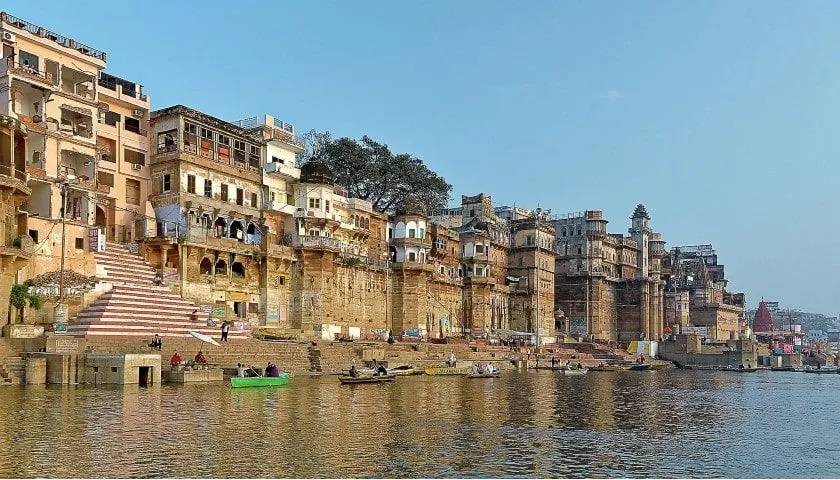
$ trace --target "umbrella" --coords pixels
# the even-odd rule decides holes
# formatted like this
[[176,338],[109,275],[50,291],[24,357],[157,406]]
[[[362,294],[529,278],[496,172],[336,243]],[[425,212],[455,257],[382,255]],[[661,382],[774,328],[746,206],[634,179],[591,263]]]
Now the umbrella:
[[202,342],[208,343],[217,346],[222,346],[218,342],[208,335],[203,334],[195,331],[189,331],[189,334]]

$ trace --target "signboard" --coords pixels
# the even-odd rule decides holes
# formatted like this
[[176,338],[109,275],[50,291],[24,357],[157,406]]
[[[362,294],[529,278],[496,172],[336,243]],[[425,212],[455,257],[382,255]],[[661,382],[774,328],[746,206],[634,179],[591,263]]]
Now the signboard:
[[51,353],[63,353],[61,354],[77,353],[79,349],[79,340],[74,338],[62,337],[60,338],[54,338],[47,342],[47,351]]
[[68,308],[66,304],[62,303],[59,303],[54,306],[54,324],[53,331],[58,334],[66,333],[66,326],[68,319]]
[[588,323],[584,317],[575,317],[570,320],[570,333],[578,335],[588,335]]
[[267,307],[266,312],[266,324],[274,324],[279,323],[279,308],[271,307]]
[[44,326],[38,325],[12,324],[14,325],[9,325],[9,338],[18,339],[32,339],[41,336],[44,332]]
[[680,334],[691,335],[697,335],[701,337],[708,337],[708,327],[688,326],[680,326]]
[[105,249],[105,238],[104,234],[100,231],[99,227],[89,228],[89,248],[91,252],[103,252]]

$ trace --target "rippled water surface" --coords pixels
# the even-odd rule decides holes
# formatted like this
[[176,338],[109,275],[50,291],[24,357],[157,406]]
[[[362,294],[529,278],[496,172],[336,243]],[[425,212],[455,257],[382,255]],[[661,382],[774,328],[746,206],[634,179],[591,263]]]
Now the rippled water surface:
[[655,372],[592,372],[582,377],[566,377],[549,372],[505,374],[499,379],[479,380],[451,377],[402,377],[391,385],[340,386],[336,377],[294,378],[288,387],[232,390],[224,385],[161,386],[148,389],[88,387],[0,387],[0,477],[159,476],[173,477],[396,476],[561,476],[840,477],[840,375],[810,375],[788,372],[746,374],[693,371],[659,371]]

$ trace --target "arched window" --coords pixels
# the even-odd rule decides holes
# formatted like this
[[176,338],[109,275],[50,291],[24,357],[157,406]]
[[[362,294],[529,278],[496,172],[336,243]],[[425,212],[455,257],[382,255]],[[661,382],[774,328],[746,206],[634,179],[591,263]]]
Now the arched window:
[[227,275],[227,266],[225,261],[221,259],[219,259],[216,264],[216,268],[215,273],[217,275]]
[[216,238],[221,238],[226,236],[227,222],[223,217],[218,217],[213,224],[214,228],[214,234]]
[[230,237],[235,239],[239,241],[244,241],[244,227],[241,221],[235,220],[230,223]]
[[205,257],[201,259],[200,266],[200,274],[204,275],[208,275],[212,273],[212,262],[209,258]]
[[245,269],[244,265],[240,262],[233,262],[231,266],[231,273],[233,277],[241,278],[245,277]]

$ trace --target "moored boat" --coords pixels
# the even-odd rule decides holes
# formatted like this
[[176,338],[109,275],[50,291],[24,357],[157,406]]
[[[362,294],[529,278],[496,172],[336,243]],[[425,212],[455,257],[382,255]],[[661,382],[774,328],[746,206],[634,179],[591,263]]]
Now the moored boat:
[[360,384],[377,383],[392,382],[396,379],[396,375],[380,375],[378,376],[358,376],[360,377],[343,376],[339,377],[341,384]]
[[288,373],[284,373],[277,377],[231,377],[230,382],[232,388],[255,387],[282,386],[288,384],[289,378]]
[[601,365],[589,368],[589,370],[594,371],[622,371],[628,369],[622,365],[612,364],[608,364],[606,365]]
[[485,378],[496,378],[500,377],[500,372],[495,372],[493,373],[479,373],[475,374],[471,373],[467,375],[467,377],[472,379]]
[[425,375],[465,375],[469,374],[469,367],[430,367],[425,369]]
[[628,366],[627,370],[638,371],[645,370],[649,370],[651,369],[651,365],[646,363],[636,363]]
[[735,368],[737,367],[724,367],[719,370],[724,371],[743,373],[749,373],[756,372],[758,369],[754,367],[747,368],[745,367]]
[[802,370],[806,373],[823,374],[837,374],[839,369],[835,368],[820,368],[818,369],[812,368]]
[[562,370],[563,375],[572,376],[584,375],[588,372],[588,368],[583,368],[579,369],[568,369]]

